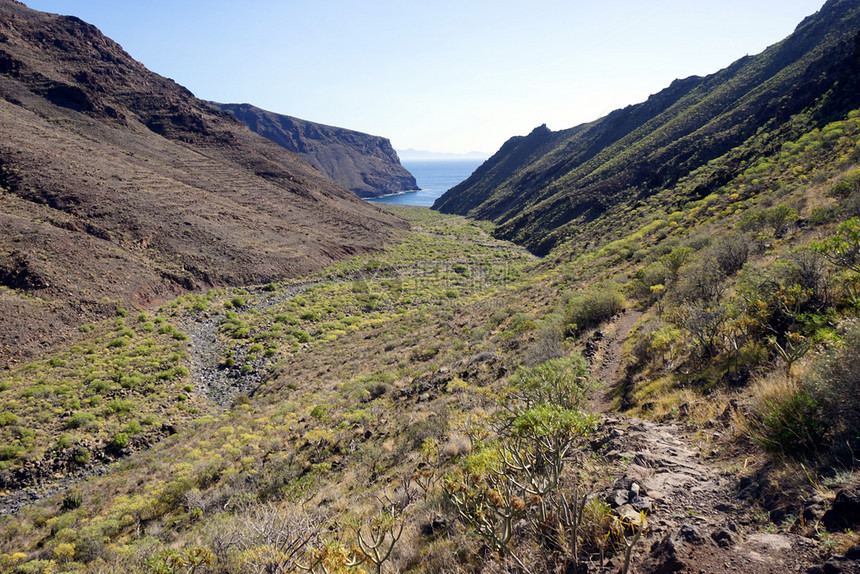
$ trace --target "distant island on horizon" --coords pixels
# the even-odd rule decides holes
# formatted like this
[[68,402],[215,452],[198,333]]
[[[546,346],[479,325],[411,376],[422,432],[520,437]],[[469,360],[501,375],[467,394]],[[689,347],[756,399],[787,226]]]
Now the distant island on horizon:
[[482,160],[487,159],[493,154],[477,151],[464,153],[435,152],[431,151],[417,150],[409,148],[404,150],[398,149],[395,150],[398,156],[401,161],[416,161],[439,160]]

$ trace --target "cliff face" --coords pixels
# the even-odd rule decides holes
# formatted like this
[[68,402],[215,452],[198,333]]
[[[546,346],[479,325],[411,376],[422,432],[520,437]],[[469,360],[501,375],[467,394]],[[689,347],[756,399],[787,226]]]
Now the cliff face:
[[263,110],[248,104],[211,104],[230,113],[249,127],[253,131],[295,153],[339,184],[361,197],[374,197],[418,189],[415,178],[403,167],[388,139],[342,128],[319,124]]
[[74,332],[80,323],[114,312],[118,306],[143,305],[205,286],[261,283],[318,269],[336,259],[373,250],[396,236],[403,224],[339,186],[292,153],[254,133],[230,115],[215,109],[172,81],[152,73],[94,27],[78,19],[36,12],[13,0],[0,0],[0,317],[0,365],[12,352],[21,354]]
[[709,180],[697,183],[691,195],[702,197],[747,167],[747,160],[756,154],[743,146],[762,131],[772,134],[769,145],[777,147],[795,126],[814,127],[841,116],[860,105],[858,53],[854,42],[860,28],[860,8],[855,0],[829,0],[819,12],[805,19],[788,38],[756,56],[746,57],[712,75],[679,80],[642,103],[618,110],[592,123],[554,133],[542,126],[528,136],[511,139],[467,180],[450,190],[433,204],[435,209],[499,222],[497,236],[524,244],[536,253],[545,253],[558,243],[580,237],[587,241],[588,225],[606,214],[629,208],[663,190],[671,189],[716,158],[735,153],[725,170],[713,173]]

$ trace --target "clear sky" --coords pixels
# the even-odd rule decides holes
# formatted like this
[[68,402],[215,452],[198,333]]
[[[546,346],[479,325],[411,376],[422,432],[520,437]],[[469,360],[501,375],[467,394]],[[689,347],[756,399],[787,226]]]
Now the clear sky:
[[147,67],[184,85],[201,98],[225,102],[246,102],[275,112],[388,137],[397,149],[411,148],[441,152],[496,151],[510,136],[526,134],[544,122],[553,130],[571,127],[647,98],[678,78],[713,73],[746,54],[754,54],[787,36],[802,19],[818,10],[825,0],[516,0],[23,0],[33,9],[74,15],[97,26]]

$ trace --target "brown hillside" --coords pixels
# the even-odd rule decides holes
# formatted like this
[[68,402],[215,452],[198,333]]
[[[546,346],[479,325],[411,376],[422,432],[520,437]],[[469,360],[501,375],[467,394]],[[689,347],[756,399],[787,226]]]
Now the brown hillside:
[[0,0],[0,299],[0,363],[70,334],[81,323],[125,305],[145,305],[185,290],[214,285],[257,283],[312,270],[345,256],[378,248],[405,224],[354,197],[288,151],[254,133],[227,114],[212,109],[181,86],[146,69],[95,28],[79,19],[36,12],[13,0]]

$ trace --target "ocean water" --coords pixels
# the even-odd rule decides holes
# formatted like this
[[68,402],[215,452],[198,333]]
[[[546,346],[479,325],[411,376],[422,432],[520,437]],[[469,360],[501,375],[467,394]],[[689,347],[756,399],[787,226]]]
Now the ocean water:
[[469,177],[484,160],[473,160],[402,161],[402,165],[415,177],[420,190],[380,198],[368,199],[372,202],[419,206],[431,206],[435,200],[448,190]]

